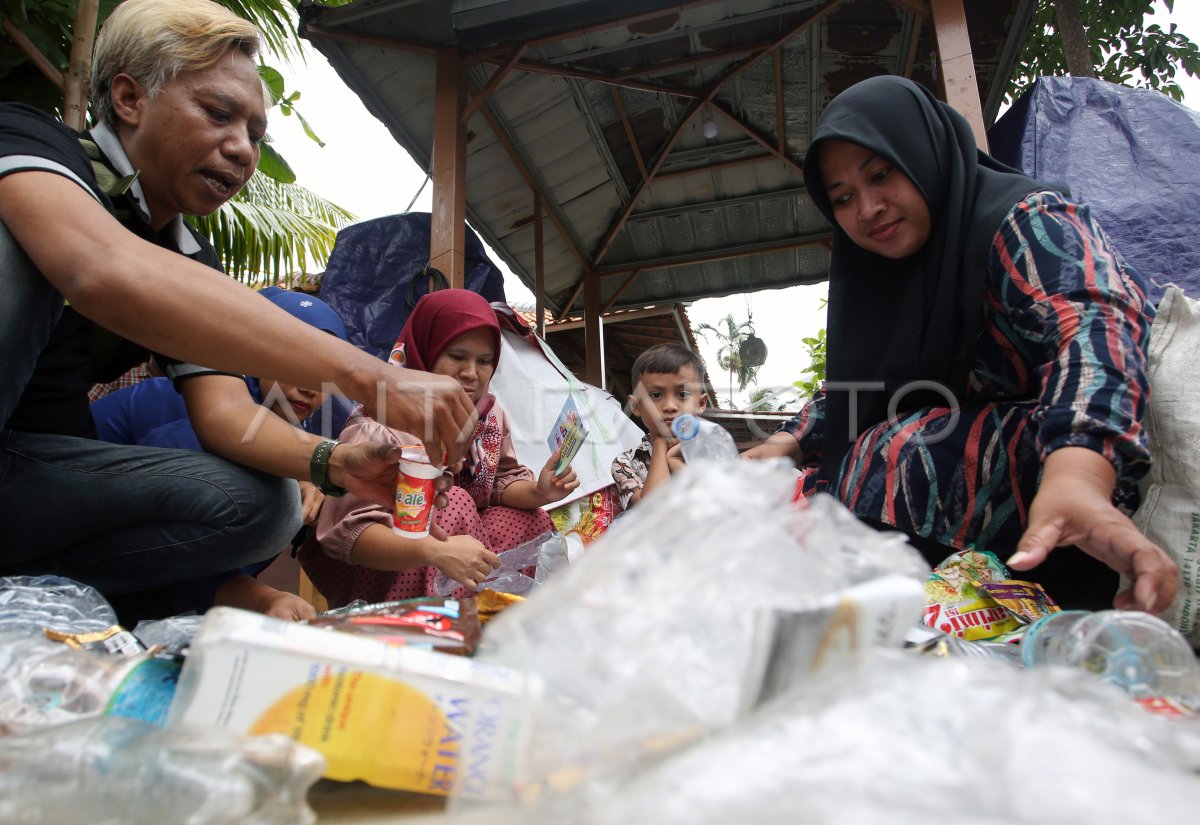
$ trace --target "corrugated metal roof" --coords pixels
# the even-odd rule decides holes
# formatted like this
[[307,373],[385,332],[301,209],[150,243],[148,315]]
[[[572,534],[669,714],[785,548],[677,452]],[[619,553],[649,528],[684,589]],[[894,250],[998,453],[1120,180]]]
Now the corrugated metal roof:
[[[685,3],[650,0],[360,0],[344,8],[304,8],[303,16],[315,46],[422,167],[428,169],[433,140],[436,53],[429,47],[459,46],[472,58],[468,74],[477,91],[519,47],[525,47],[519,61],[468,123],[467,200],[469,220],[526,284],[534,288],[533,195],[520,168],[539,186],[552,219],[545,227],[545,280],[548,305],[565,313],[587,268],[602,275],[601,301],[615,308],[680,301],[816,282],[828,276],[828,226],[804,192],[800,168],[816,118],[830,98],[858,80],[880,73],[906,74],[933,87],[936,55],[932,28],[916,10],[925,0],[727,0]],[[1032,12],[1033,0],[966,2],[968,25],[986,121],[993,121]],[[716,94],[674,135],[707,92],[719,82]],[[715,123],[715,136],[705,137],[705,119]],[[648,185],[643,170],[657,171]]]

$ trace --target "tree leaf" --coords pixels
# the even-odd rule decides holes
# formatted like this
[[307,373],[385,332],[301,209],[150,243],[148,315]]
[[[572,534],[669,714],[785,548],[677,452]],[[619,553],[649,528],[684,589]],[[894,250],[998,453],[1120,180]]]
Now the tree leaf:
[[260,144],[260,159],[257,172],[282,183],[294,183],[296,179],[295,173],[287,162],[273,147],[269,142],[265,141]]

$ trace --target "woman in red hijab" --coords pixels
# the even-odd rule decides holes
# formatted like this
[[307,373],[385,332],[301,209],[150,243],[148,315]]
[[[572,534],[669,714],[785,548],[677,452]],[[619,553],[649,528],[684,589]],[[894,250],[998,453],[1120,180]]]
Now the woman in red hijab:
[[[455,378],[476,405],[479,417],[468,454],[447,495],[449,505],[435,512],[435,529],[427,538],[413,539],[394,534],[391,510],[350,495],[327,499],[313,537],[300,552],[300,560],[308,576],[333,608],[360,598],[372,602],[430,595],[438,569],[461,585],[452,595],[462,598],[474,591],[499,564],[498,554],[555,528],[542,506],[562,499],[579,484],[571,467],[556,477],[553,455],[537,475],[516,460],[508,414],[487,389],[500,357],[501,335],[494,309],[483,297],[469,290],[451,289],[428,294],[419,299],[399,336],[390,358],[395,364]],[[364,415],[360,408],[349,420],[339,439],[343,442],[386,440],[402,446],[420,442],[413,436],[386,428]]]

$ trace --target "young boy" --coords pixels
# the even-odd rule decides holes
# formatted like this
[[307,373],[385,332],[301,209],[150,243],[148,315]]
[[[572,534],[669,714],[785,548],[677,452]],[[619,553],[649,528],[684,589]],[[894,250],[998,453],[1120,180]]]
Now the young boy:
[[672,434],[671,425],[676,417],[683,414],[700,415],[706,407],[707,397],[703,391],[704,368],[699,356],[681,345],[668,343],[653,346],[638,357],[633,365],[631,407],[640,417],[648,433],[640,445],[621,454],[613,461],[611,473],[620,491],[623,508],[629,508],[639,502],[645,494],[666,481],[683,463],[677,440]]

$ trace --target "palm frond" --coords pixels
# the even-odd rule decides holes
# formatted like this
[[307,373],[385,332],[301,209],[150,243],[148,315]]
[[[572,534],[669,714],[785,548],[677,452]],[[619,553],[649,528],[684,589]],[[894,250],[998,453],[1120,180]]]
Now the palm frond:
[[282,184],[267,177],[254,175],[240,193],[211,215],[202,217],[189,216],[188,221],[212,242],[227,272],[237,280],[245,282],[266,276],[275,282],[295,271],[308,272],[310,263],[322,269],[332,250],[338,229],[354,220],[354,216],[343,208],[296,184]]
[[304,57],[297,33],[297,20],[295,6],[288,0],[220,0],[220,4],[239,16],[251,22],[262,32],[265,49],[282,57],[289,62],[296,59],[303,61]]

